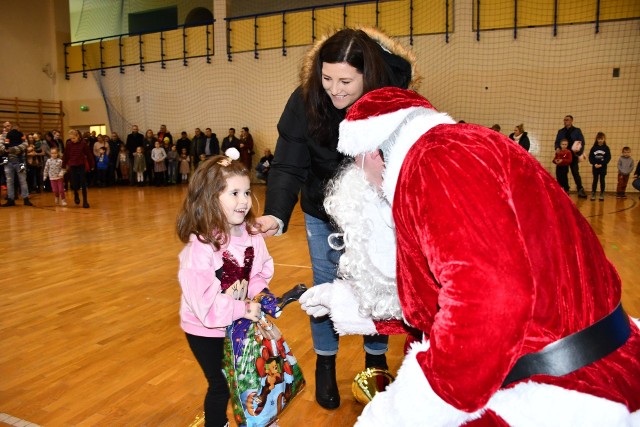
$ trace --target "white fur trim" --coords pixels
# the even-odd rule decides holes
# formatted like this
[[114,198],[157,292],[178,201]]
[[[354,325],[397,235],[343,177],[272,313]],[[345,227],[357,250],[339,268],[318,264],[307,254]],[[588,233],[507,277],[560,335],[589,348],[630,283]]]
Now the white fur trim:
[[382,189],[386,199],[392,205],[396,186],[400,171],[405,158],[408,152],[417,140],[426,132],[437,125],[442,124],[454,124],[455,122],[451,117],[444,113],[439,113],[433,110],[424,109],[425,114],[415,117],[401,128],[397,136],[397,140],[391,151],[391,155],[385,161],[385,169]]
[[510,389],[500,390],[492,397],[487,406],[499,415],[513,427],[551,427],[574,426],[594,427],[609,426],[630,426],[631,416],[625,405],[592,395],[547,384],[529,382],[521,383]]
[[360,316],[358,311],[359,305],[348,281],[341,280],[335,280],[331,286],[332,290],[330,309],[330,316],[333,322],[334,328],[339,335],[374,335],[378,333],[372,319]]
[[398,110],[394,112],[378,116],[372,116],[366,119],[354,121],[348,120],[344,120],[340,123],[339,134],[338,150],[344,154],[354,156],[362,153],[371,152],[377,149],[394,131],[402,122],[409,113],[418,109],[427,109],[423,107],[409,107],[409,108]]
[[551,385],[532,382],[521,383],[512,388],[498,391],[483,409],[470,413],[459,410],[445,402],[433,391],[416,359],[416,354],[429,349],[429,343],[415,343],[403,362],[395,381],[384,392],[377,394],[365,408],[355,425],[360,427],[395,426],[459,426],[480,416],[485,409],[490,408],[513,427],[556,427],[577,426],[594,427],[609,426],[618,427],[640,427],[640,410],[630,414],[626,407],[622,404],[588,394]]
[[405,358],[394,382],[386,388],[384,392],[377,394],[365,408],[354,426],[361,427],[416,426],[431,426],[436,427],[457,426],[475,418],[480,414],[469,414],[450,405],[441,399],[432,389],[416,359],[417,353],[427,350],[429,346],[428,342],[413,344],[409,353]]

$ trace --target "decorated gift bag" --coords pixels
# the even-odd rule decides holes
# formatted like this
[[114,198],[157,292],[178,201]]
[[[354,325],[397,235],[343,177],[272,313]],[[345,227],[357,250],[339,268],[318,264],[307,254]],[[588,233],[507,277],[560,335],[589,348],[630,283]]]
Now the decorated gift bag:
[[[305,290],[304,285],[299,285],[281,298],[277,298],[270,294],[262,293],[256,296],[253,300],[262,304],[262,315],[258,323],[243,318],[236,321],[229,327],[224,346],[223,369],[230,391],[234,418],[238,426],[257,427],[267,426],[275,422],[279,415],[289,403],[304,387],[305,381],[297,361],[279,329],[268,319],[267,315],[275,318],[279,316],[284,305],[298,297]],[[297,296],[291,297],[292,292]]]

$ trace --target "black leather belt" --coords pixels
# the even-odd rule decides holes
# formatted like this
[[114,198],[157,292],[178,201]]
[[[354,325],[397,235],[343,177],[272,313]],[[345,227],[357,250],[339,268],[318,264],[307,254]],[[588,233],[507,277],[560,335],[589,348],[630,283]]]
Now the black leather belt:
[[502,385],[504,387],[512,383],[537,375],[564,376],[605,357],[625,344],[631,333],[628,317],[620,304],[608,315],[588,327],[552,343],[546,346],[538,352],[526,354],[520,357],[507,376]]

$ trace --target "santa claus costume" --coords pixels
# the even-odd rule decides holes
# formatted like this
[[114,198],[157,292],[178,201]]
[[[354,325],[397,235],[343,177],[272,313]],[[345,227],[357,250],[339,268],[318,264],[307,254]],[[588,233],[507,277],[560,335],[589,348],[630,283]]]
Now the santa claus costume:
[[[381,149],[385,164],[382,194],[392,207],[397,239],[397,282],[399,299],[405,322],[423,332],[424,340],[412,346],[394,383],[370,402],[358,420],[357,426],[477,426],[494,425],[535,426],[640,426],[640,333],[637,322],[627,316],[620,305],[621,281],[613,265],[607,260],[595,232],[562,189],[536,159],[506,137],[481,126],[455,123],[450,117],[435,110],[427,100],[414,92],[390,87],[367,93],[351,107],[340,128],[339,151],[352,156]],[[332,308],[332,319],[352,317],[350,333],[376,333],[375,323],[346,304]]]

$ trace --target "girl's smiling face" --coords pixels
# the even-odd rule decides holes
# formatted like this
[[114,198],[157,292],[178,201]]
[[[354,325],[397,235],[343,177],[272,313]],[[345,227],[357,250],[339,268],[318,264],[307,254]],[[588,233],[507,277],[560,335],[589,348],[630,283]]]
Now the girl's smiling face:
[[219,196],[220,206],[231,228],[233,234],[234,228],[244,223],[245,217],[251,209],[252,205],[250,185],[250,179],[246,176],[235,175],[227,178],[226,187]]

